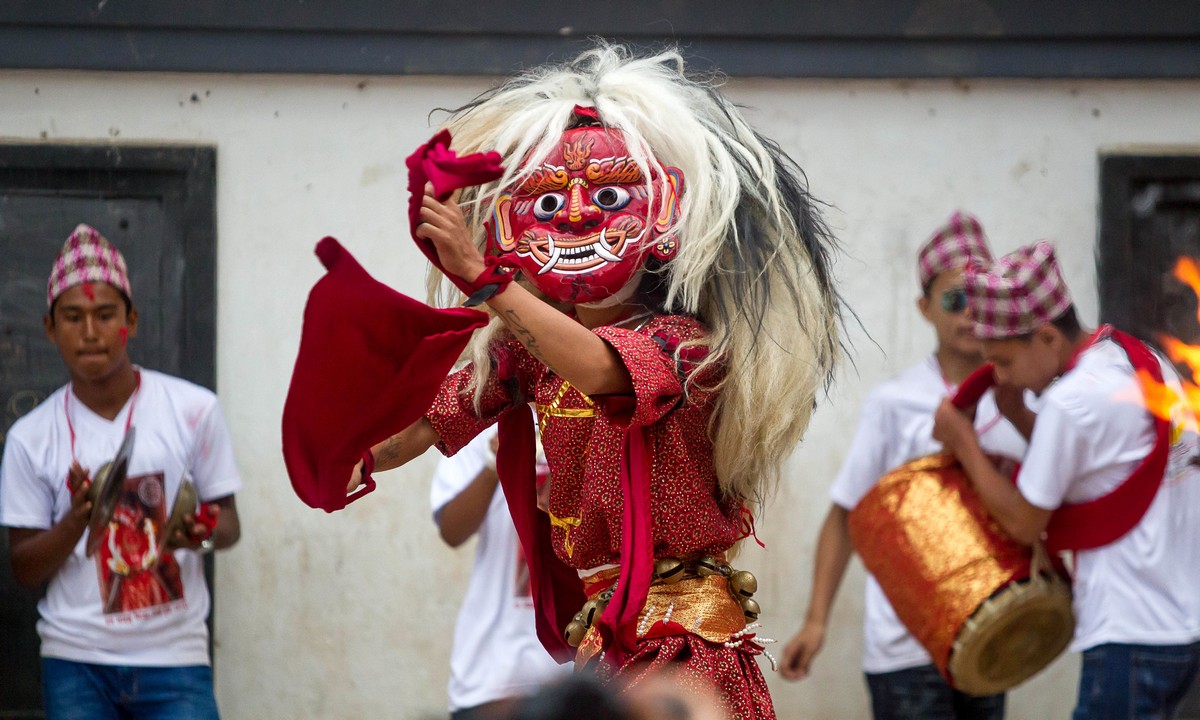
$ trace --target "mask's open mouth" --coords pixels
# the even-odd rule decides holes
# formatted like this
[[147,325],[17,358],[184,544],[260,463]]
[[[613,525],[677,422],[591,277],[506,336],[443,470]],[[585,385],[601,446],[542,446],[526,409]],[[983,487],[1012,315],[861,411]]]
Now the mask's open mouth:
[[621,262],[632,231],[641,230],[640,224],[635,221],[619,225],[610,226],[582,238],[573,238],[546,236],[527,238],[528,251],[540,265],[539,275],[551,272],[566,274],[576,274],[590,271],[606,264]]

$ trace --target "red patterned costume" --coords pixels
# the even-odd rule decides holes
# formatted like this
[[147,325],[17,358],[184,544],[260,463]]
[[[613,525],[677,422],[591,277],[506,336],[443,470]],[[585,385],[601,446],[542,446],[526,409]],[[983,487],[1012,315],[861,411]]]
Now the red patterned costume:
[[[683,316],[656,316],[633,329],[604,326],[593,330],[617,351],[633,379],[634,395],[588,398],[533,357],[524,346],[511,337],[495,343],[491,352],[499,369],[484,388],[476,412],[469,389],[474,368],[469,366],[447,378],[427,416],[440,438],[439,449],[451,456],[515,403],[535,403],[552,477],[549,505],[552,544],[559,559],[573,569],[584,571],[620,563],[623,501],[619,480],[624,431],[631,426],[644,428],[652,456],[649,487],[654,557],[692,558],[721,555],[742,537],[742,502],[719,494],[708,432],[717,393],[699,389],[684,395],[683,379],[689,368],[677,365],[673,353],[682,341],[704,338],[706,330],[697,320]],[[620,665],[639,675],[662,668],[663,663],[679,664],[724,688],[734,718],[774,717],[765,683],[754,658],[761,650],[750,641],[728,650],[716,643],[730,640],[730,627],[708,642],[677,623],[671,629],[657,628],[654,638],[639,630],[637,650]],[[602,672],[618,677],[622,670],[604,664]],[[716,378],[697,378],[700,387],[713,385]]]
[[561,560],[579,571],[620,562],[620,520],[621,492],[617,482],[625,426],[644,426],[653,452],[650,486],[654,554],[677,557],[722,553],[741,537],[741,503],[718,495],[707,428],[713,412],[714,393],[698,390],[684,398],[680,371],[669,352],[683,339],[702,337],[705,329],[695,319],[679,316],[657,316],[637,330],[608,327],[593,330],[617,350],[633,378],[635,397],[615,396],[587,398],[531,356],[519,342],[510,338],[493,346],[499,367],[510,366],[520,397],[513,397],[500,371],[492,376],[475,413],[468,388],[473,368],[467,367],[449,377],[427,415],[440,438],[439,449],[452,455],[516,402],[534,402],[543,431],[545,452],[553,477],[549,501],[553,547]]

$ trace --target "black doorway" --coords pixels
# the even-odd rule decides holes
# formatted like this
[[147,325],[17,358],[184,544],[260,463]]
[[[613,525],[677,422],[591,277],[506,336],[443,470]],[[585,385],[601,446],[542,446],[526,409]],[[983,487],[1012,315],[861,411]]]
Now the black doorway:
[[[67,380],[58,352],[45,338],[42,326],[48,272],[63,242],[79,222],[91,224],[118,246],[127,258],[133,291],[141,316],[138,338],[129,346],[135,362],[215,389],[215,149],[210,147],[102,145],[0,144],[0,281],[0,450],[10,425]],[[19,587],[11,575],[6,532],[0,532],[0,679],[0,718],[42,718],[35,596]],[[206,566],[212,583],[211,555]]]

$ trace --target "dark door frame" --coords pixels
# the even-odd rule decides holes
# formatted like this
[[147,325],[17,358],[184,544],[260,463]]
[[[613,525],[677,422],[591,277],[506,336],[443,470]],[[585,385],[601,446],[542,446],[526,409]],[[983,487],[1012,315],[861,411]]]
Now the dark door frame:
[[[1176,151],[1157,153],[1148,149],[1126,153],[1102,154],[1099,159],[1100,190],[1099,205],[1099,232],[1097,248],[1097,281],[1101,320],[1135,332],[1147,325],[1165,319],[1167,297],[1161,286],[1163,275],[1170,272],[1174,258],[1170,248],[1138,246],[1135,226],[1141,215],[1149,215],[1160,202],[1172,202],[1171,197],[1156,197],[1146,191],[1150,185],[1192,182],[1200,179],[1200,152],[1189,154]],[[1157,344],[1157,338],[1143,337],[1146,341]]]
[[[163,337],[153,368],[215,390],[216,307],[216,149],[211,146],[187,145],[28,143],[0,143],[0,193],[8,195],[51,195],[84,197],[97,199],[140,198],[152,199],[163,204],[170,231],[162,238],[172,262],[159,265],[161,282],[180,291],[164,294],[161,307]],[[205,557],[205,573],[211,591],[214,571],[213,555]],[[0,709],[0,717],[41,717],[14,710]],[[212,615],[210,611],[210,654],[212,647]],[[7,552],[6,538],[0,546]],[[9,562],[5,552],[0,562]]]

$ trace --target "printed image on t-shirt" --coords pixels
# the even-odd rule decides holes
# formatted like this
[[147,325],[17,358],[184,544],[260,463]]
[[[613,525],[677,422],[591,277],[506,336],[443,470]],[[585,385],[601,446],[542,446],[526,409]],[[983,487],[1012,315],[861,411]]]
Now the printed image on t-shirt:
[[165,544],[162,535],[167,518],[164,474],[160,472],[125,479],[124,489],[105,536],[96,554],[101,601],[106,615],[143,611],[164,606],[184,597],[180,568],[173,555],[160,546]]

